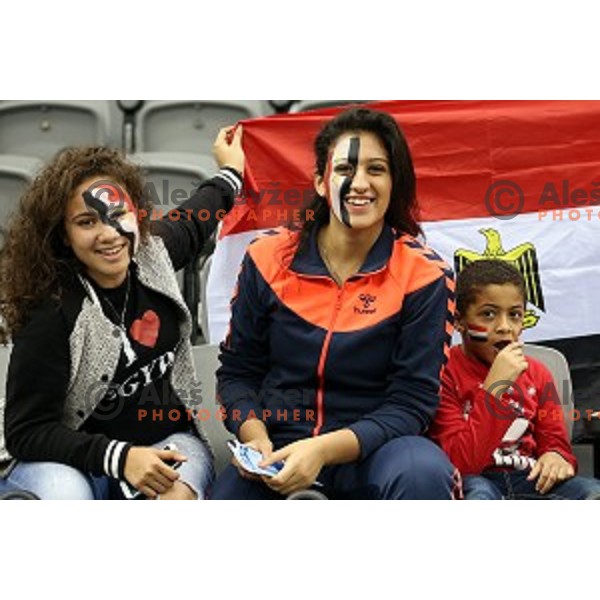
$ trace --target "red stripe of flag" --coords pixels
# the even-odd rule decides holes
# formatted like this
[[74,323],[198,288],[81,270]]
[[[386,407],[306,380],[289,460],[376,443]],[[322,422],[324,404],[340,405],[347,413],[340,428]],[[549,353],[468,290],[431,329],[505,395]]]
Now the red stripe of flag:
[[[600,101],[394,101],[368,105],[388,112],[397,118],[406,135],[414,157],[423,222],[491,216],[485,194],[495,186],[502,205],[523,201],[519,212],[548,211],[600,203],[600,174],[597,169],[600,152]],[[300,208],[299,197],[311,195],[314,166],[312,142],[322,124],[341,109],[329,109],[300,114],[280,115],[244,121],[244,145],[247,157],[246,186],[256,193],[263,192],[264,196],[259,204],[251,202],[236,206],[225,220],[222,235],[275,226],[293,218],[293,210]]]

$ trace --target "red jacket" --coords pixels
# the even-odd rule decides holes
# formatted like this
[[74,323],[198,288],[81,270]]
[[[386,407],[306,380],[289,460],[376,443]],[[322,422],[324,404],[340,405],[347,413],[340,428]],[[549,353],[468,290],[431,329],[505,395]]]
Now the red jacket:
[[531,358],[527,358],[529,367],[500,398],[496,399],[483,389],[483,383],[489,371],[489,367],[476,359],[465,355],[460,345],[450,350],[450,357],[442,375],[442,392],[441,401],[430,431],[430,436],[442,447],[456,467],[465,475],[477,475],[488,468],[504,468],[525,469],[531,467],[535,460],[548,451],[558,452],[576,469],[578,465],[573,454],[564,422],[563,412],[551,374],[543,364]]

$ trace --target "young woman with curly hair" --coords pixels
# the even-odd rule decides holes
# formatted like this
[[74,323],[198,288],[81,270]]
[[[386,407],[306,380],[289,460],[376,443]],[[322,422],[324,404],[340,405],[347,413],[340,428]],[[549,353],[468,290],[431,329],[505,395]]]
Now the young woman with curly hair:
[[[10,224],[0,258],[0,297],[5,339],[14,343],[8,372],[6,400],[0,400],[0,458],[5,467],[0,488],[22,488],[42,498],[96,499],[132,497],[187,499],[202,498],[213,477],[212,458],[194,411],[202,398],[194,376],[190,344],[191,318],[180,292],[174,272],[195,258],[239,191],[244,161],[240,130],[223,129],[215,141],[214,154],[221,169],[176,210],[160,221],[150,221],[151,207],[144,197],[142,172],[118,151],[100,147],[66,149],[58,154],[37,177],[21,199],[20,208]],[[147,418],[157,408],[162,418]]]

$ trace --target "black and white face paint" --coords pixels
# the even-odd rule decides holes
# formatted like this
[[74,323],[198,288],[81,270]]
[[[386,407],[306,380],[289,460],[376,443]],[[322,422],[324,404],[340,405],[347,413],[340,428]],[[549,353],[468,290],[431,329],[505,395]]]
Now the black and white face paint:
[[83,194],[83,198],[87,207],[97,213],[101,222],[112,227],[120,234],[129,240],[130,256],[134,255],[139,245],[139,230],[136,210],[130,197],[121,187],[111,181],[96,181]]
[[[330,154],[324,177],[328,202],[333,212],[340,221],[348,227],[352,227],[351,219],[345,204],[346,199],[350,191],[352,183],[357,171],[360,149],[360,140],[358,136],[342,138],[335,146]],[[343,173],[336,172],[336,166],[344,165]]]

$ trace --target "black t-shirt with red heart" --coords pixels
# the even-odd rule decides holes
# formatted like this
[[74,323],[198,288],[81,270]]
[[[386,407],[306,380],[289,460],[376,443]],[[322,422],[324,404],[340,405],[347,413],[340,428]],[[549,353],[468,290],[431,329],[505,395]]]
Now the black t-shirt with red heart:
[[124,323],[130,348],[125,341],[117,370],[108,391],[81,429],[90,433],[102,433],[112,439],[128,440],[136,445],[151,445],[176,432],[189,431],[192,423],[191,418],[170,382],[176,346],[180,336],[175,304],[171,300],[141,284],[132,270],[127,281],[117,288],[105,289],[93,283],[105,314],[115,325],[114,336],[122,335],[119,327],[125,302]]

